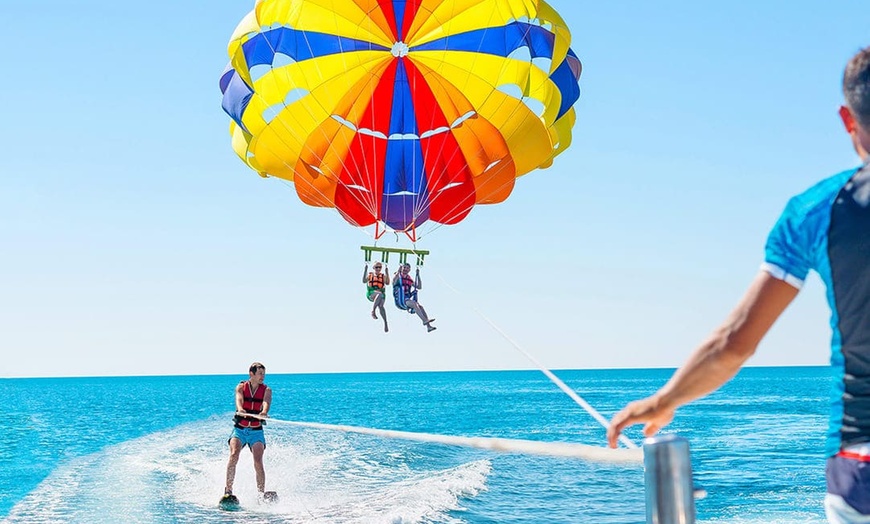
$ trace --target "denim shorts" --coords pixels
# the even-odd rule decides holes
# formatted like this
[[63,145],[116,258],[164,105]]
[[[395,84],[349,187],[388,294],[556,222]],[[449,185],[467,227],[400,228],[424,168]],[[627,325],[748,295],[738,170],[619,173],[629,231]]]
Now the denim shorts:
[[265,449],[266,445],[263,428],[255,429],[234,427],[232,432],[228,440],[228,443],[231,439],[236,438],[240,440],[242,447],[247,446],[252,448],[253,444],[258,442],[262,443]]

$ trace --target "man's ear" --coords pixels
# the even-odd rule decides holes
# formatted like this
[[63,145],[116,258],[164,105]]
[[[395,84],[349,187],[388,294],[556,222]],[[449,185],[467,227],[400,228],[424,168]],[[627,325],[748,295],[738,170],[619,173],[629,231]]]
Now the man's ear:
[[856,131],[857,127],[856,121],[851,111],[847,106],[844,105],[839,107],[839,114],[841,118],[847,132],[852,133]]

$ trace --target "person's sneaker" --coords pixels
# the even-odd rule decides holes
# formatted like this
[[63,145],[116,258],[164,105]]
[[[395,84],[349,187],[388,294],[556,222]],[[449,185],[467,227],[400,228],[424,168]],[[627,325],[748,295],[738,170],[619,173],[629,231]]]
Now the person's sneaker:
[[429,332],[433,331],[437,329],[436,327],[431,325],[427,325],[427,332]]
[[387,324],[385,324],[384,327],[384,331],[385,333],[389,332],[389,329]]

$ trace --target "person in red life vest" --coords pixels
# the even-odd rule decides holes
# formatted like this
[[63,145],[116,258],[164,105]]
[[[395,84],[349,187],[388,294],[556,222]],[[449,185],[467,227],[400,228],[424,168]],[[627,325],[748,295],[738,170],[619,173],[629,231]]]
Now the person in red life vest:
[[434,331],[437,327],[430,325],[436,319],[430,319],[422,305],[417,301],[417,293],[422,287],[419,268],[416,271],[415,279],[410,277],[410,263],[403,263],[400,268],[393,277],[394,295],[396,306],[400,309],[417,314],[429,332]]
[[375,262],[373,266],[373,272],[368,272],[368,264],[364,267],[363,281],[367,286],[367,299],[373,303],[371,313],[372,319],[378,320],[376,309],[380,311],[384,324],[384,332],[389,331],[385,308],[384,309],[385,297],[385,286],[390,285],[390,278],[386,268],[382,266],[382,262]]
[[257,415],[259,417],[267,417],[271,405],[272,391],[264,382],[265,374],[265,367],[262,363],[254,362],[249,369],[249,379],[239,383],[235,389],[235,407],[234,428],[228,441],[230,449],[230,454],[227,468],[225,493],[224,498],[233,497],[232,492],[236,467],[242,449],[246,446],[250,448],[253,455],[254,466],[258,491],[262,497],[265,490],[265,473],[263,463],[263,455],[266,446],[263,429],[263,421],[259,418],[247,417],[243,414]]

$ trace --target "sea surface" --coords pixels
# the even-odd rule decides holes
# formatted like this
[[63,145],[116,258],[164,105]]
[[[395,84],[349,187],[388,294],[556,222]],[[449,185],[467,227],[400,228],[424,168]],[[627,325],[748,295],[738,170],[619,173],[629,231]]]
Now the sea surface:
[[[275,505],[257,505],[251,454],[245,450],[237,468],[235,491],[245,509],[234,514],[216,508],[223,490],[235,384],[248,377],[243,375],[97,378],[0,379],[5,429],[0,440],[0,521],[7,523],[502,523],[643,523],[645,519],[643,471],[641,465],[606,465],[579,460],[505,453],[290,426],[274,422],[266,427],[267,489],[278,491],[281,500]],[[823,523],[824,469],[823,450],[831,376],[827,367],[747,368],[721,390],[679,411],[667,432],[689,438],[696,481],[709,495],[697,503],[698,523]],[[273,392],[272,418],[450,435],[497,437],[605,445],[604,428],[538,371],[266,375]],[[673,370],[566,370],[554,372],[608,419],[628,401],[651,394],[667,380]],[[626,434],[637,443],[642,441],[638,426]]]

